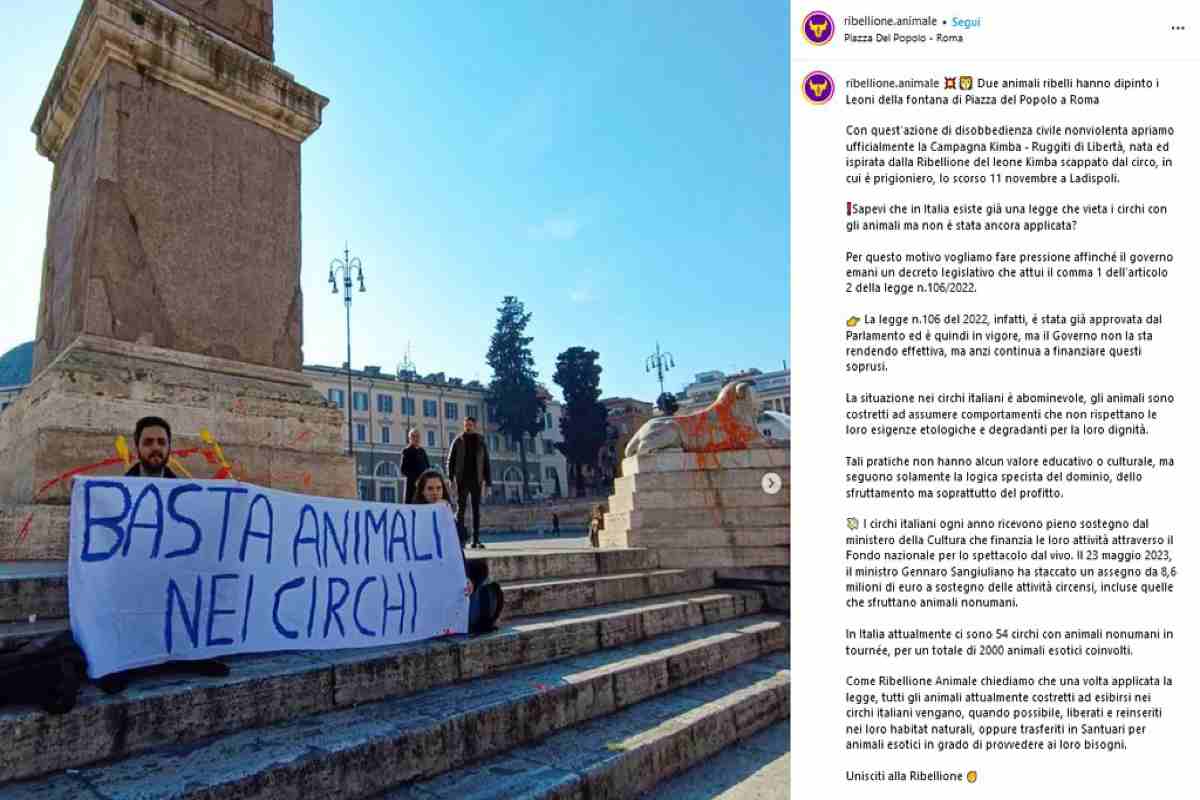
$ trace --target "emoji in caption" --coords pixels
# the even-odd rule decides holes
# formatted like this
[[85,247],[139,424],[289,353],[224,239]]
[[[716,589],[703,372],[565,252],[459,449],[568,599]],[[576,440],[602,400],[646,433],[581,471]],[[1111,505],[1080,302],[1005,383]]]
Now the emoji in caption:
[[972,770],[967,773],[966,778],[967,782],[972,784],[976,782],[978,777],[977,771]]
[[855,327],[861,320],[861,318],[857,316],[852,316],[847,320],[846,325],[849,327]]
[[848,517],[846,522],[848,529],[853,530],[857,530],[859,527],[859,519],[856,517]]

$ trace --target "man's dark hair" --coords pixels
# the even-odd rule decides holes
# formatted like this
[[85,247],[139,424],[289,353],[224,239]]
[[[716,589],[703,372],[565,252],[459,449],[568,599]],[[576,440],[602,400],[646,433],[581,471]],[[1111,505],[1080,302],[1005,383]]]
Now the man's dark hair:
[[477,419],[473,416],[466,416],[465,421],[477,422]]
[[134,446],[137,447],[140,442],[140,438],[141,434],[145,428],[154,426],[161,427],[166,431],[167,435],[168,443],[170,443],[172,436],[171,429],[168,423],[163,419],[157,416],[147,416],[138,420],[135,427]]

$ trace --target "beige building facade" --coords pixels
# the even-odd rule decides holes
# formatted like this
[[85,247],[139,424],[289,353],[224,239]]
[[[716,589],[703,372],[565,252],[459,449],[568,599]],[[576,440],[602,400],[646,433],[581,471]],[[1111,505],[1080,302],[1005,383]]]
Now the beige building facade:
[[506,502],[552,496],[558,484],[566,495],[566,462],[553,446],[554,436],[561,440],[557,427],[561,414],[561,404],[547,402],[550,419],[543,431],[526,441],[526,466],[529,477],[529,498],[522,498],[524,493],[518,442],[498,432],[485,387],[477,381],[466,382],[440,373],[421,375],[415,372],[386,373],[374,365],[351,371],[349,389],[345,366],[305,365],[304,373],[329,404],[342,410],[349,434],[353,439],[360,499],[397,503],[403,499],[400,463],[409,428],[417,430],[432,467],[444,471],[451,443],[462,431],[465,417],[474,416],[489,448],[493,486],[490,502]]

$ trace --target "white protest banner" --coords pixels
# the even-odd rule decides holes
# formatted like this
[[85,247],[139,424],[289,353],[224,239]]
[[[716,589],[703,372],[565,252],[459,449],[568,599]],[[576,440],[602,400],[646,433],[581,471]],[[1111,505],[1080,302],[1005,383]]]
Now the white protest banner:
[[198,481],[139,478],[75,478],[70,515],[69,603],[72,632],[88,658],[88,674],[95,679],[112,672],[179,659],[210,658],[238,653],[379,646],[467,631],[469,599],[464,594],[466,579],[453,516],[448,505],[400,505],[298,495],[231,481]]

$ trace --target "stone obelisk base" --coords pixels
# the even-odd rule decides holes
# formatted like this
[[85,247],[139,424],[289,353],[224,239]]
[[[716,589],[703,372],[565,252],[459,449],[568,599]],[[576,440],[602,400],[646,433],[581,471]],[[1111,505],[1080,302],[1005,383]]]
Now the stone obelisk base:
[[153,414],[168,420],[173,432],[174,470],[180,475],[203,479],[226,477],[271,488],[329,497],[356,497],[353,461],[343,450],[345,431],[342,413],[329,406],[301,373],[92,336],[80,336],[34,379],[15,402],[0,415],[0,559],[58,559],[67,557],[66,509],[73,475],[121,475],[136,456],[132,430],[138,418]]
[[[617,479],[600,539],[602,546],[643,547],[656,550],[661,567],[712,567],[736,577],[735,570],[771,568],[788,568],[790,555],[790,450],[785,446],[710,454],[669,451],[627,458],[622,463],[623,477]],[[778,475],[782,487],[773,495],[763,489],[763,479],[769,472]]]

